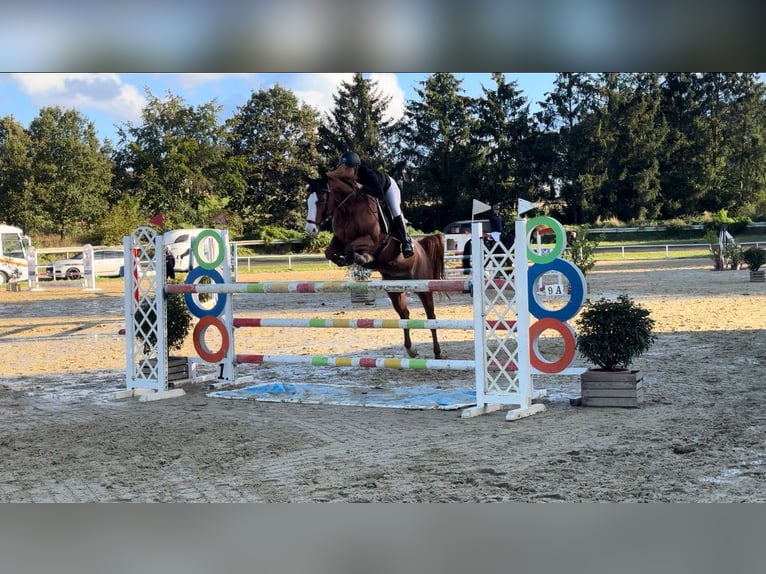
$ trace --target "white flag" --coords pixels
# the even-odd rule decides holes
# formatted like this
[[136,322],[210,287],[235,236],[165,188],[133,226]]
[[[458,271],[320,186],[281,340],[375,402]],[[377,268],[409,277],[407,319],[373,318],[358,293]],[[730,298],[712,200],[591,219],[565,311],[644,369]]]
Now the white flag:
[[472,217],[477,214],[485,212],[491,209],[491,206],[480,201],[474,199],[472,209]]
[[518,214],[520,215],[526,212],[538,207],[538,204],[536,202],[532,202],[519,198],[518,201]]

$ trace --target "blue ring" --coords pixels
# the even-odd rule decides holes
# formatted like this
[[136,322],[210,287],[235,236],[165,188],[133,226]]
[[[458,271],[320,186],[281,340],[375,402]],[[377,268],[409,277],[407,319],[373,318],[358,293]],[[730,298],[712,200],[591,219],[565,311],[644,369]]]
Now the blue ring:
[[[210,309],[205,309],[199,306],[194,300],[192,293],[185,293],[184,298],[190,311],[195,317],[200,318],[207,316],[219,317],[226,305],[227,293],[217,293],[217,303]],[[208,269],[198,266],[191,270],[186,277],[185,284],[193,284],[199,279],[203,277],[210,277],[215,284],[225,284],[222,276],[216,269]]]
[[[586,285],[584,277],[579,268],[568,260],[557,258],[549,263],[532,265],[528,271],[528,288],[529,298],[528,302],[529,312],[539,320],[548,317],[559,320],[563,323],[574,317],[585,302],[586,294]],[[534,286],[537,279],[543,274],[551,271],[556,271],[564,275],[568,280],[571,288],[570,299],[567,305],[557,310],[550,310],[538,304],[534,297]]]

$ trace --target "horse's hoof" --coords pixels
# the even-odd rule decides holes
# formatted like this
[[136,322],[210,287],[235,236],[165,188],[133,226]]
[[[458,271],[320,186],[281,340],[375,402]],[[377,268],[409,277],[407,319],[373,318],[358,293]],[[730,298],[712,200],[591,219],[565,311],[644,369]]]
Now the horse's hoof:
[[419,356],[417,350],[413,349],[407,349],[407,352],[408,354],[411,358],[415,358]]

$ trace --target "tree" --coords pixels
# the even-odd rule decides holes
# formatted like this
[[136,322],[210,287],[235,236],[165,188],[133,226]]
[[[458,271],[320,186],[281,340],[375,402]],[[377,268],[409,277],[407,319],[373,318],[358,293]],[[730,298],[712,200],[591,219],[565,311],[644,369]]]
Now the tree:
[[[758,81],[756,74],[737,74],[733,80],[732,99],[725,112],[724,131],[723,140],[726,144],[726,163],[723,169],[724,181],[718,193],[718,205],[742,216],[757,216],[760,205],[765,205],[766,198],[766,87]],[[766,216],[766,210],[760,213]]]
[[661,209],[660,190],[659,157],[665,144],[667,132],[666,125],[659,111],[659,84],[656,74],[604,74],[599,88],[604,104],[597,113],[601,119],[600,134],[601,142],[596,142],[598,150],[603,154],[606,178],[594,198],[594,210],[590,215],[590,219],[616,217],[623,222],[656,218]]
[[227,161],[224,128],[217,121],[221,108],[214,100],[198,106],[186,105],[182,97],[169,93],[163,101],[146,88],[148,102],[142,112],[142,123],[138,125],[127,122],[118,128],[119,141],[114,156],[116,175],[125,192],[137,195],[141,200],[145,214],[149,217],[161,212],[165,214],[168,225],[193,222],[200,202],[209,195],[226,197],[230,194],[236,195],[242,183]]
[[38,204],[32,200],[31,194],[30,177],[31,162],[28,153],[31,143],[30,139],[23,127],[11,115],[0,119],[0,221],[19,226],[26,230],[34,229],[38,217],[43,215]]
[[29,127],[31,172],[31,195],[36,205],[36,230],[49,229],[62,237],[66,234],[82,234],[93,228],[108,209],[106,198],[109,192],[111,180],[111,163],[109,158],[100,148],[94,125],[75,110],[63,110],[58,107],[48,107],[42,109],[37,117],[33,119]]
[[[594,191],[600,187],[605,178],[601,163],[602,157],[595,149],[591,140],[594,133],[598,133],[598,123],[591,114],[597,105],[597,89],[591,74],[563,73],[556,76],[553,90],[547,94],[536,117],[542,131],[555,133],[557,137],[548,139],[554,146],[556,157],[552,175],[554,189],[551,191],[561,218],[566,222],[578,224],[584,221],[588,212],[592,209]],[[581,122],[591,116],[591,122],[581,126]]]
[[242,214],[245,234],[250,233],[258,226],[275,225],[295,229],[303,227],[305,216],[305,197],[306,177],[316,177],[319,160],[316,133],[319,123],[318,112],[309,106],[299,104],[297,97],[290,91],[278,85],[270,89],[252,93],[248,101],[227,124],[227,136],[231,151],[231,157],[240,167],[245,186],[242,193],[232,199],[232,208]]
[[477,166],[485,153],[473,145],[472,133],[478,123],[473,112],[475,101],[462,94],[462,81],[447,73],[435,73],[420,83],[421,88],[415,89],[421,101],[409,101],[406,107],[403,132],[404,156],[412,176],[408,186],[408,215],[420,229],[437,229],[456,219],[458,214],[470,213],[472,200],[477,192]]
[[491,75],[496,85],[495,89],[482,88],[484,96],[476,101],[476,110],[478,121],[474,134],[477,148],[483,152],[477,171],[477,197],[490,204],[498,203],[508,208],[512,208],[517,198],[536,199],[539,180],[533,169],[534,163],[532,150],[529,145],[531,141],[531,127],[527,100],[519,90],[516,82],[506,82],[504,74],[496,73]]
[[319,129],[319,146],[325,165],[334,167],[342,153],[348,150],[352,150],[359,154],[365,164],[375,169],[391,170],[396,159],[391,148],[391,142],[397,130],[397,122],[384,116],[392,98],[383,96],[375,81],[365,77],[360,73],[355,73],[350,82],[342,82],[333,98],[334,106],[332,110],[323,120]]

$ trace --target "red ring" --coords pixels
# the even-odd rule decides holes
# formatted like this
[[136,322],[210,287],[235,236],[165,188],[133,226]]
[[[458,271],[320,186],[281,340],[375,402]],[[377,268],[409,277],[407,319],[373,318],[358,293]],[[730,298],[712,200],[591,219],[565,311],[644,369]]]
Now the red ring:
[[[571,326],[557,319],[546,317],[535,322],[529,329],[529,339],[531,343],[530,350],[530,362],[533,367],[544,373],[557,373],[568,367],[574,359],[576,346],[575,341],[575,336]],[[556,330],[564,340],[564,351],[561,357],[557,361],[549,362],[538,355],[537,345],[540,334],[548,329]]]
[[[230,342],[228,331],[219,318],[212,316],[203,316],[195,326],[193,334],[193,342],[195,350],[200,357],[207,362],[212,363],[218,363],[225,357],[228,351]],[[222,340],[221,345],[217,352],[213,353],[210,352],[204,342],[204,336],[206,329],[212,326],[216,328],[220,334]]]

